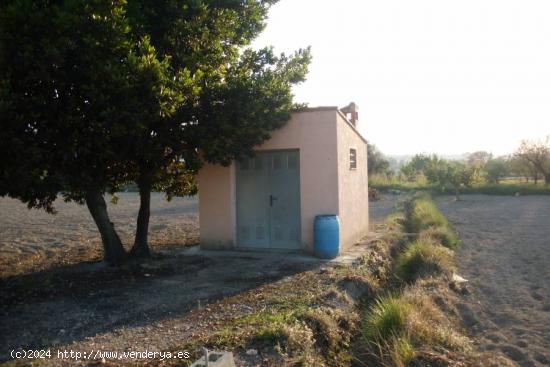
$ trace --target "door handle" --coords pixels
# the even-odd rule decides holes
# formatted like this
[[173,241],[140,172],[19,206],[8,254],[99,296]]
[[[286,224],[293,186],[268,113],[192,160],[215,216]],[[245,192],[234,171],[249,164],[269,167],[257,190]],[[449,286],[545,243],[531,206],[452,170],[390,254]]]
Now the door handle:
[[272,195],[270,195],[270,206],[272,207],[275,200],[276,202],[277,198]]

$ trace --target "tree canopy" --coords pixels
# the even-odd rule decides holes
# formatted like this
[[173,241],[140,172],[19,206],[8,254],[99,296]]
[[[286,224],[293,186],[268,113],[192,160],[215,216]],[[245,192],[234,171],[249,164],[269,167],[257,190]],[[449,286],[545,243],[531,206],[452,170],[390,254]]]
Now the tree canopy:
[[526,140],[522,141],[520,146],[514,154],[515,157],[525,164],[532,167],[535,171],[535,179],[538,178],[539,173],[544,178],[545,184],[550,184],[550,137],[545,138],[547,139],[536,141],[532,141]]
[[231,1],[198,0],[187,2],[172,1],[76,0],[61,2],[41,2],[14,0],[0,3],[0,136],[2,157],[11,157],[0,164],[0,194],[19,198],[31,207],[54,211],[53,203],[59,192],[68,200],[86,203],[101,233],[107,262],[120,263],[126,254],[109,218],[103,196],[107,192],[113,193],[130,181],[139,185],[141,201],[134,249],[137,254],[148,254],[147,238],[151,189],[162,190],[170,196],[195,193],[194,174],[204,161],[224,164],[252,153],[252,147],[270,137],[270,132],[286,123],[293,107],[291,86],[304,80],[310,59],[309,49],[301,50],[292,55],[277,55],[269,48],[256,51],[244,48],[263,30],[268,9],[275,1]]
[[416,154],[410,161],[403,165],[400,169],[401,173],[405,176],[408,181],[414,181],[418,175],[425,175],[427,169],[430,164],[439,160],[439,158],[435,155],[430,156],[425,154]]
[[368,174],[377,174],[375,173],[384,174],[388,174],[390,171],[390,164],[388,160],[381,151],[377,149],[377,147],[373,144],[367,144]]

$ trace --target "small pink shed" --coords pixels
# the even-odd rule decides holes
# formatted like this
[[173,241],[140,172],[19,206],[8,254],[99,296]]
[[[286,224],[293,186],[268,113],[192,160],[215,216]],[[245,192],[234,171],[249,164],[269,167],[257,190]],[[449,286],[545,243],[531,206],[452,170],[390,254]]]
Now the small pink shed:
[[256,157],[236,162],[227,167],[219,165],[205,165],[199,173],[199,211],[201,248],[208,249],[278,250],[313,253],[313,227],[315,215],[336,214],[340,219],[340,249],[345,249],[366,235],[369,226],[368,205],[367,142],[357,130],[357,108],[353,102],[345,108],[329,107],[308,108],[292,114],[287,124],[273,133],[271,139],[256,148]]

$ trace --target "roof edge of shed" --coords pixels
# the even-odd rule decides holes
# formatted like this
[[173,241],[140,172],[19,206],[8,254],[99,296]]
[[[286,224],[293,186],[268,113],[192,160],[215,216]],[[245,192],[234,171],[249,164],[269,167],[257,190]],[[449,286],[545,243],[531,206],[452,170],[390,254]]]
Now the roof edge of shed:
[[335,111],[359,137],[362,140],[367,144],[368,143],[366,139],[358,130],[342,111],[340,109],[338,106],[320,106],[316,107],[305,107],[297,110],[292,113],[314,112],[331,111]]

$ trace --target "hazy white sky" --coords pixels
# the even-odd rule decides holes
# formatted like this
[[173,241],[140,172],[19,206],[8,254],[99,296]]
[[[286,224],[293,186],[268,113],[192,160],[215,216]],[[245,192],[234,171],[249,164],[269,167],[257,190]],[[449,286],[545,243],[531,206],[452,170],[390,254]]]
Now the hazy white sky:
[[359,106],[360,130],[367,139],[388,154],[404,154],[420,152],[455,154],[478,150],[488,150],[498,155],[513,151],[521,139],[543,137],[550,134],[550,1],[546,0],[389,0],[282,0],[270,10],[267,28],[253,47],[273,45],[278,52],[290,52],[301,47],[312,45],[313,60],[307,82],[295,88],[296,100],[311,105],[337,105],[341,107],[354,100]]

